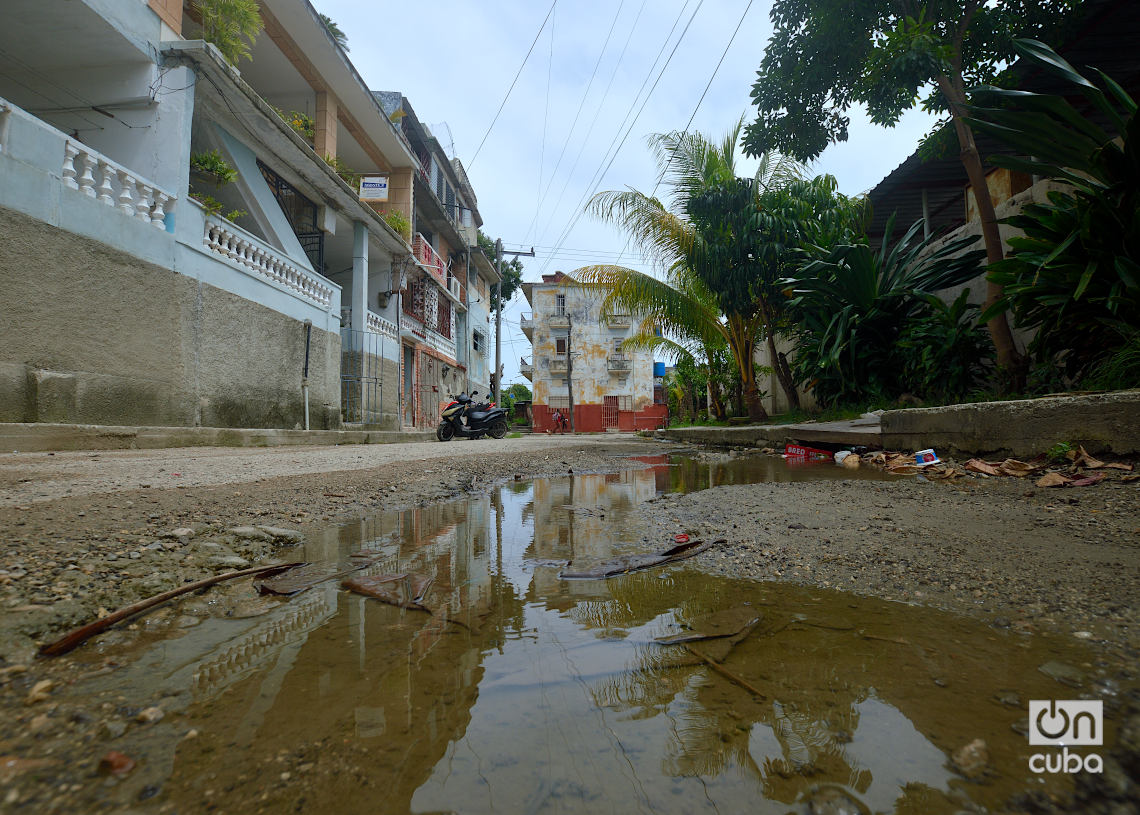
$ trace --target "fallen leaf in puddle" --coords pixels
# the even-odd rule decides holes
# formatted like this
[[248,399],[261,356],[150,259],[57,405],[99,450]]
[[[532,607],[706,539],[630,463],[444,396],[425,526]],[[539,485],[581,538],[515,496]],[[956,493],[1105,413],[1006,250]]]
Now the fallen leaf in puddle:
[[1067,478],[1059,473],[1052,472],[1045,475],[1036,482],[1036,487],[1062,487],[1070,483],[1071,479]]
[[260,616],[269,612],[282,603],[268,596],[243,600],[237,603],[227,616],[233,619],[242,619]]
[[1108,463],[1103,466],[1108,469],[1112,469],[1121,470],[1126,472],[1130,472],[1134,469],[1133,465],[1119,462],[1114,462],[1112,463]]

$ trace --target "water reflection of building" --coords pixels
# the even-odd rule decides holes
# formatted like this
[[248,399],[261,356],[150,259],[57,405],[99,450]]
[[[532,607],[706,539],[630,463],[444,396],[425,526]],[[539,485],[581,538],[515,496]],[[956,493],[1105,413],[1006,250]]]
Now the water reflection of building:
[[[419,573],[433,578],[432,613],[398,608],[341,590],[335,582],[314,588],[288,602],[286,614],[227,644],[223,651],[204,660],[196,679],[200,702],[210,710],[212,737],[223,745],[240,744],[256,755],[275,756],[283,744],[295,749],[316,740],[348,768],[363,748],[370,755],[367,776],[384,778],[384,795],[375,800],[342,800],[334,786],[313,789],[309,797],[330,811],[407,812],[412,795],[452,743],[463,735],[479,690],[484,653],[522,627],[522,604],[510,583],[498,577],[491,497],[485,496],[466,501],[409,510],[349,524],[310,543],[310,554],[323,553],[335,562],[354,552],[371,552],[381,559],[361,573]],[[197,777],[239,773],[208,752],[175,767],[174,783],[193,788]],[[313,624],[296,636],[286,634],[309,619]]]
[[[614,545],[624,542],[624,530],[620,522],[636,505],[656,497],[658,474],[653,468],[606,474],[591,474],[555,479],[540,479],[535,482],[529,516],[533,522],[533,540],[524,553],[527,558],[540,561],[567,561],[577,564],[590,563],[612,557],[619,549]],[[550,599],[569,593],[597,594],[598,586],[559,580],[554,568],[535,572],[533,589],[536,596]]]

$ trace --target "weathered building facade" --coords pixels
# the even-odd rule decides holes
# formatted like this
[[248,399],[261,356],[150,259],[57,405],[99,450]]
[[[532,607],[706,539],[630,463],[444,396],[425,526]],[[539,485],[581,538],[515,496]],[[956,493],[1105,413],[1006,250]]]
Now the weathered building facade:
[[[431,373],[435,388],[465,386],[467,256],[479,220],[470,186],[456,161],[425,165],[401,125],[392,121],[307,0],[261,0],[264,28],[238,69],[201,36],[193,6],[165,0],[76,0],[64,18],[40,2],[12,0],[0,30],[0,237],[6,248],[0,263],[7,284],[0,302],[0,420],[21,422],[318,428],[421,426],[417,388]],[[428,188],[436,173],[448,178],[441,194]],[[415,365],[424,352],[439,364]],[[402,375],[411,348],[407,390]],[[462,203],[447,192],[463,188]]]
[[534,313],[522,317],[520,326],[532,345],[532,358],[521,360],[520,372],[533,383],[533,425],[536,432],[554,429],[552,415],[557,409],[566,415],[573,387],[575,430],[584,432],[627,431],[662,427],[668,412],[654,380],[654,364],[651,352],[623,348],[624,339],[630,335],[637,321],[629,315],[601,316],[601,294],[588,289],[564,284],[564,274],[544,275],[541,283],[523,283],[521,287]]

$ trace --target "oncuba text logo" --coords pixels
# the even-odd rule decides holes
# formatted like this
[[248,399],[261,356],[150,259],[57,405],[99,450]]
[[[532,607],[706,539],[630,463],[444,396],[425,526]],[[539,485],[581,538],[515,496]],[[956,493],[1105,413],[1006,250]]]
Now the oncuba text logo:
[[1069,700],[1030,700],[1029,705],[1029,745],[1062,747],[1060,752],[1036,753],[1029,758],[1029,768],[1035,773],[1073,773],[1083,770],[1093,773],[1103,772],[1103,761],[1100,755],[1093,753],[1085,755],[1069,752],[1068,748],[1075,746],[1099,746],[1103,744],[1103,703],[1099,701]]

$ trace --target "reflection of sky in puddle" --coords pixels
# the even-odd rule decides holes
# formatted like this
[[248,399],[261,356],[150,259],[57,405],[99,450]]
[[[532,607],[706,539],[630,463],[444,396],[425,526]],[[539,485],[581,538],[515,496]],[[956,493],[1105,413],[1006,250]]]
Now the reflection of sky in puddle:
[[[945,767],[947,753],[981,734],[1007,774],[1024,766],[1023,742],[1009,727],[1021,711],[993,707],[988,700],[1002,688],[1040,685],[1041,646],[936,612],[788,585],[749,583],[706,575],[690,567],[651,570],[606,581],[559,581],[557,568],[537,561],[586,562],[648,547],[624,521],[630,510],[663,491],[684,488],[685,469],[664,465],[645,470],[508,484],[493,495],[365,519],[310,537],[304,556],[335,561],[363,548],[381,558],[371,571],[417,571],[450,586],[445,613],[461,625],[365,599],[327,584],[290,600],[266,616],[249,620],[214,620],[151,647],[134,668],[116,677],[117,690],[158,683],[192,690],[183,707],[207,735],[163,760],[173,763],[172,797],[191,796],[207,776],[243,772],[214,753],[239,744],[253,758],[305,740],[319,740],[330,761],[350,761],[336,751],[367,745],[369,771],[389,793],[382,811],[543,812],[786,812],[819,784],[842,788],[876,811],[955,811],[943,793],[960,785]],[[719,610],[743,607],[763,620],[755,633],[725,654],[723,666],[763,690],[761,700],[684,648],[653,643]],[[307,799],[346,811],[369,811],[369,800],[314,786]],[[999,803],[1011,790],[996,783],[969,793]]]

